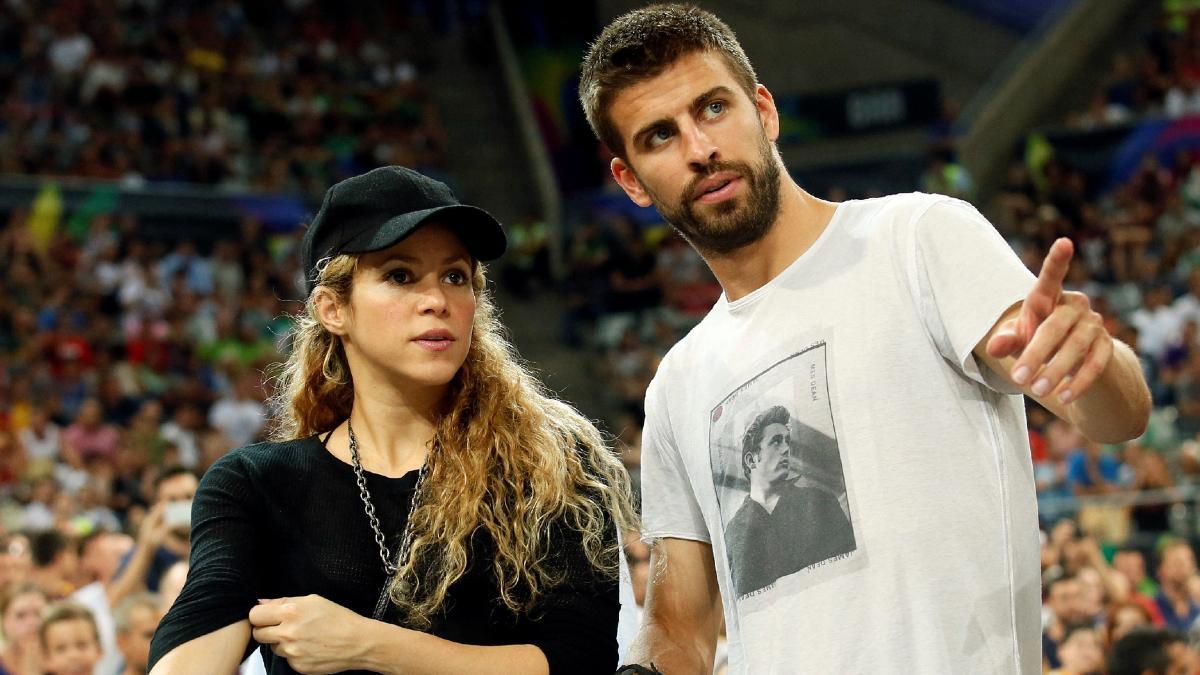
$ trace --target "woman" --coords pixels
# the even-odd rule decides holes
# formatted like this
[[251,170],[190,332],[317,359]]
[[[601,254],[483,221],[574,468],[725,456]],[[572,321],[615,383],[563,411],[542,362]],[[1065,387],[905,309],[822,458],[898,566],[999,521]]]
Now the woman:
[[35,584],[24,582],[11,587],[0,601],[0,627],[3,631],[4,647],[0,655],[0,675],[39,675],[42,671],[42,654],[38,640],[38,634],[42,612],[49,602],[45,591]]
[[499,224],[482,210],[460,204],[443,184],[406,169],[387,166],[332,186],[302,245],[302,264],[309,280],[309,297],[276,389],[276,442],[243,447],[220,459],[204,477],[193,508],[192,565],[185,587],[157,630],[150,655],[153,673],[232,672],[252,637],[260,643],[269,673],[365,671],[417,673],[613,672],[616,665],[618,531],[634,528],[627,476],[594,427],[569,406],[549,397],[516,361],[493,316],[479,261],[497,258],[506,245]]

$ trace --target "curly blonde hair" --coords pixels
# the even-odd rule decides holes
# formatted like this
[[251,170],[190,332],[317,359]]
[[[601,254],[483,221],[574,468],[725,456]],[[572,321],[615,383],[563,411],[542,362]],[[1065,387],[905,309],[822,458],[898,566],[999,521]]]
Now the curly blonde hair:
[[[416,510],[410,514],[412,539],[409,554],[390,582],[389,594],[412,627],[427,628],[445,600],[449,589],[468,569],[473,534],[481,527],[490,537],[494,553],[491,567],[503,604],[514,612],[532,612],[545,591],[565,581],[569,571],[548,562],[553,559],[551,525],[559,522],[579,536],[592,570],[615,580],[620,556],[620,533],[637,529],[628,474],[595,426],[570,405],[553,397],[519,360],[495,314],[483,267],[476,261],[471,282],[477,298],[472,340],[464,365],[452,380],[427,463],[427,474]],[[276,440],[298,439],[333,429],[351,414],[354,387],[340,339],[321,326],[311,292],[304,312],[296,316],[288,360],[278,366],[272,407],[276,414],[271,436]],[[320,268],[315,285],[327,287],[341,303],[348,303],[358,257],[339,255]]]

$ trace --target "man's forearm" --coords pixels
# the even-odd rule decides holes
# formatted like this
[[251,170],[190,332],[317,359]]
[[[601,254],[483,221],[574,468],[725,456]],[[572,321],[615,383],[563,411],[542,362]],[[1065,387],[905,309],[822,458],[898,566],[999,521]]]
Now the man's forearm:
[[648,667],[652,665],[666,675],[673,675],[679,673],[712,673],[716,642],[716,635],[702,637],[682,638],[671,633],[652,620],[645,620],[625,659],[626,664],[639,664]]
[[[1126,441],[1141,435],[1146,429],[1151,408],[1150,394],[1142,373],[1140,363],[1132,350],[1121,342],[1113,340],[1113,355],[1103,373],[1087,391],[1084,395],[1068,406],[1067,413],[1071,422],[1090,440],[1103,443],[1113,443]],[[1069,382],[1064,386],[1069,389]]]
[[145,589],[145,579],[153,559],[156,547],[140,541],[135,547],[125,567],[110,581],[105,590],[110,606],[114,607],[124,598],[134,592]]

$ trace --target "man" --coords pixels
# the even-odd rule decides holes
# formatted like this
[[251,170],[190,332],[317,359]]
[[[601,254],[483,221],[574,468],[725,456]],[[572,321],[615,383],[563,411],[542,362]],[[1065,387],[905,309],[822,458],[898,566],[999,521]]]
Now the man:
[[1059,648],[1061,659],[1061,666],[1051,672],[1050,675],[1083,675],[1102,672],[1104,667],[1103,643],[1100,634],[1101,630],[1095,623],[1083,622],[1066,627],[1062,644]]
[[1189,593],[1188,583],[1197,570],[1195,555],[1189,543],[1183,540],[1176,540],[1165,546],[1159,554],[1159,579],[1160,591],[1155,598],[1155,602],[1167,626],[1182,632],[1187,632],[1200,616],[1200,607]]
[[742,467],[749,484],[749,493],[727,527],[731,566],[735,571],[734,586],[739,596],[762,589],[782,577],[854,549],[853,529],[834,495],[815,487],[795,485],[790,474],[790,449],[791,443],[790,414],[785,407],[776,405],[758,415],[748,427],[743,437]]
[[145,675],[147,671],[150,644],[160,616],[158,610],[160,600],[156,595],[149,593],[136,593],[125,598],[117,607],[114,613],[116,629],[116,643],[123,658],[123,665],[119,671],[113,669],[107,672],[117,672],[121,675]]
[[1113,645],[1108,663],[1107,674],[1112,675],[1186,675],[1194,671],[1196,655],[1189,647],[1183,634],[1170,629],[1146,628],[1134,630],[1120,639]]
[[1051,668],[1057,668],[1061,666],[1059,651],[1060,645],[1064,642],[1068,626],[1085,622],[1089,619],[1084,607],[1083,588],[1079,580],[1068,575],[1050,581],[1047,585],[1047,595],[1045,604],[1051,614],[1048,624],[1042,634],[1042,645],[1043,657]]
[[209,424],[223,433],[233,447],[248,445],[255,441],[266,422],[266,407],[259,395],[261,388],[261,382],[256,372],[247,371],[236,375],[234,388],[230,395],[224,396],[214,403],[209,413]]
[[138,590],[158,591],[160,579],[167,569],[180,560],[187,560],[190,550],[190,519],[191,503],[198,486],[198,478],[189,470],[179,466],[166,468],[155,481],[155,503],[143,518],[134,548],[123,560],[122,567],[113,582],[110,600],[114,605],[131,592]]
[[45,530],[33,534],[30,541],[33,566],[31,577],[33,581],[46,590],[50,598],[57,600],[64,598],[74,591],[79,582],[79,560],[78,555],[69,538],[58,530]]
[[[1061,290],[1073,251],[1070,241],[1055,242],[1036,281],[973,206],[947,197],[914,194],[837,204],[815,199],[789,178],[775,146],[780,116],[731,31],[713,15],[697,8],[660,4],[616,18],[591,46],[583,64],[579,95],[593,130],[615,155],[610,167],[619,186],[639,205],[656,207],[705,259],[725,291],[709,315],[664,358],[647,393],[643,446],[644,538],[656,540],[645,622],[627,661],[675,673],[710,672],[723,606],[731,672],[1037,672],[1040,668],[1038,519],[1021,391],[1101,443],[1140,435],[1149,417],[1149,397],[1135,355],[1108,335],[1084,295]],[[733,580],[738,562],[730,559],[731,489],[712,463],[727,455],[727,417],[726,402],[746,390],[782,393],[807,409],[825,406],[841,469],[856,549],[829,562],[784,576],[760,593],[738,596]]]
[[77,545],[80,569],[85,583],[68,598],[89,610],[95,621],[102,653],[99,668],[100,672],[111,673],[116,671],[121,660],[117,645],[113,611],[114,604],[128,589],[112,583],[122,560],[134,546],[134,539],[126,535],[98,530],[82,538]]

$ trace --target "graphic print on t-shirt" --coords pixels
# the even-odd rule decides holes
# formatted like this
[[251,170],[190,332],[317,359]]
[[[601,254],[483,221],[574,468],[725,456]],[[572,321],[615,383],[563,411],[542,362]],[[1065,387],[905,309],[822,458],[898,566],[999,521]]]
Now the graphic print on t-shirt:
[[769,588],[781,578],[843,558],[856,550],[855,534],[847,497],[844,472],[829,400],[825,342],[819,342],[774,364],[737,388],[710,412],[709,448],[712,473],[724,530],[723,534],[736,596],[740,598]]

